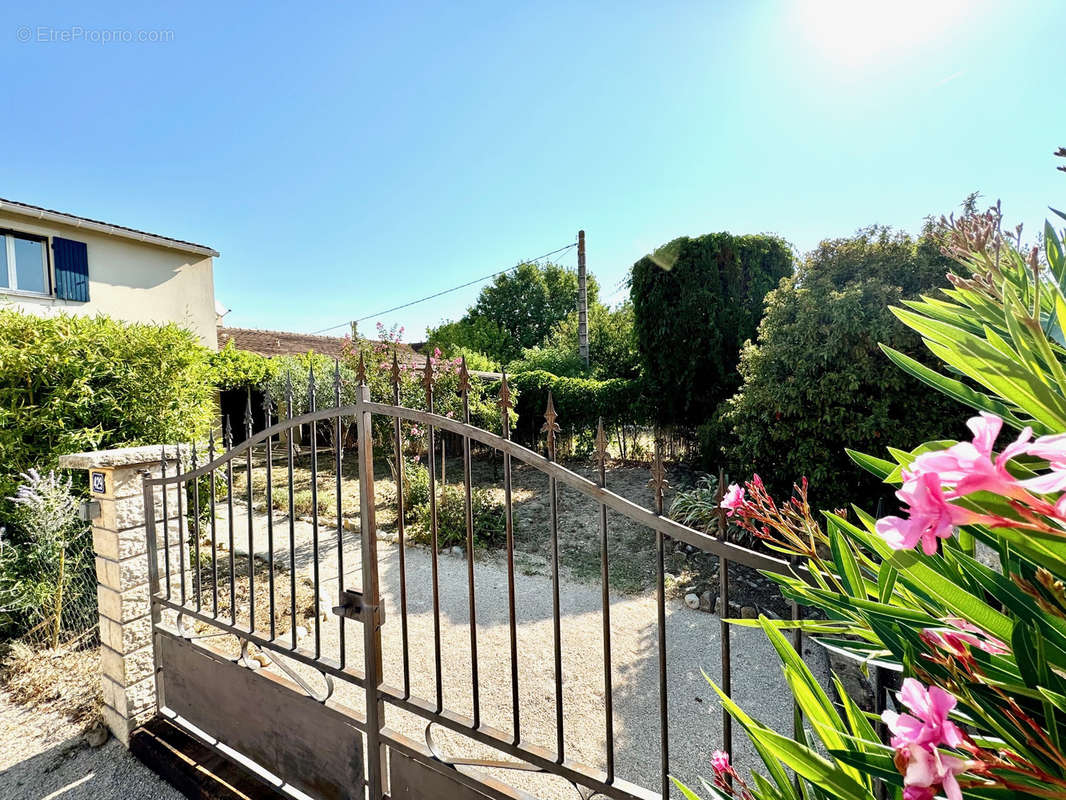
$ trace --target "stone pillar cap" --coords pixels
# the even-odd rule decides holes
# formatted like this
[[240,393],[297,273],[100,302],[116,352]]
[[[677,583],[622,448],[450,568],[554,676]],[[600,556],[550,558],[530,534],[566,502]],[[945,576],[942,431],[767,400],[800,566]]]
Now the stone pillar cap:
[[165,457],[169,460],[189,455],[191,446],[184,444],[139,446],[60,455],[58,462],[60,467],[70,469],[82,469],[128,467],[136,465],[158,463]]

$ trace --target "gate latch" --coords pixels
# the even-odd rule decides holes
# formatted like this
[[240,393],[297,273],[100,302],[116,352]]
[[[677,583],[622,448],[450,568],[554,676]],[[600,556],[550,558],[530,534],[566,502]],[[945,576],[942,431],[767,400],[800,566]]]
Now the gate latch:
[[333,613],[342,617],[365,623],[368,614],[372,614],[377,627],[381,627],[384,622],[384,609],[380,606],[375,606],[365,603],[362,592],[352,590],[340,590],[340,604],[332,609]]

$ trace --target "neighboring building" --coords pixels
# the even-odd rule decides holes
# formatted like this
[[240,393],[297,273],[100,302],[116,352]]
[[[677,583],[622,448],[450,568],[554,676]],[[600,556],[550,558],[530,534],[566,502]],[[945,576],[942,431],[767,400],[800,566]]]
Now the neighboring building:
[[[251,329],[219,326],[217,333],[218,348],[222,348],[231,343],[236,349],[256,353],[264,356],[301,355],[311,352],[336,358],[341,356],[347,338],[326,336],[269,330]],[[424,368],[426,357],[413,351],[410,345],[398,344],[401,351],[410,351],[411,363],[418,368]]]
[[[311,352],[336,358],[342,355],[346,337],[335,337],[269,330],[239,328],[219,326],[217,332],[218,348],[232,344],[235,348],[269,357],[287,355],[301,355]],[[418,369],[424,369],[427,358],[424,342],[410,344],[398,343],[399,352],[408,352],[412,366]],[[500,373],[471,370],[469,374],[492,380],[498,380],[502,377]]]
[[218,348],[222,348],[231,343],[236,349],[255,353],[269,357],[283,355],[301,355],[311,352],[336,358],[341,356],[346,338],[267,330],[227,327],[219,326],[217,333]]
[[56,313],[101,314],[132,322],[159,323],[173,322],[192,330],[206,345],[215,349],[217,317],[213,278],[213,258],[220,254],[210,247],[21,203],[0,199],[0,306],[11,304],[29,313],[44,315]]
[[[347,338],[279,331],[218,326],[217,339],[219,349],[232,345],[235,349],[250,352],[269,357],[305,355],[310,352],[338,359],[343,356]],[[233,421],[244,420],[246,406],[250,401],[252,408],[252,430],[260,430],[266,424],[262,409],[263,394],[257,387],[246,390],[225,390],[220,393],[220,406],[222,416]],[[234,424],[232,428],[233,442],[238,443],[244,440],[244,424]],[[425,357],[411,352],[411,363],[418,368],[424,368],[426,362]],[[304,441],[305,431],[301,429],[297,436],[297,441]],[[409,350],[409,345],[399,344],[400,349]]]

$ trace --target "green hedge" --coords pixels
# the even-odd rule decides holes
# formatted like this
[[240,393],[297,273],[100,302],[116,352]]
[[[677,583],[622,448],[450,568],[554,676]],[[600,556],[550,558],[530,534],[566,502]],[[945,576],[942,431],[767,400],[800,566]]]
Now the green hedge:
[[508,378],[520,392],[517,408],[519,418],[517,431],[523,440],[533,438],[540,430],[550,390],[560,423],[566,430],[573,426],[577,431],[594,429],[600,416],[607,425],[619,422],[631,423],[644,417],[641,383],[637,380],[618,379],[599,380],[587,378],[559,377],[542,369],[516,374]]
[[[19,474],[32,467],[43,471],[55,467],[59,454],[130,445],[186,441],[207,433],[214,410],[214,388],[208,352],[192,333],[173,324],[161,326],[124,323],[105,317],[56,316],[44,318],[5,308],[0,311],[0,499],[12,496],[19,482]],[[0,500],[0,525],[10,517],[11,504]]]
[[226,346],[211,355],[210,360],[213,381],[219,390],[232,390],[252,388],[258,388],[272,380],[279,371],[279,365],[277,360],[260,354],[238,349],[234,346],[233,341],[229,341]]

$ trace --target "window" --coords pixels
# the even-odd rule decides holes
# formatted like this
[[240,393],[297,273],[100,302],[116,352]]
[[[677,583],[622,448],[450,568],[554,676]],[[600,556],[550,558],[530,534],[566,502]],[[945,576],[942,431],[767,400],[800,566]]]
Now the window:
[[48,294],[50,290],[45,242],[41,239],[5,232],[0,234],[0,287],[39,294]]

